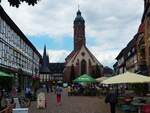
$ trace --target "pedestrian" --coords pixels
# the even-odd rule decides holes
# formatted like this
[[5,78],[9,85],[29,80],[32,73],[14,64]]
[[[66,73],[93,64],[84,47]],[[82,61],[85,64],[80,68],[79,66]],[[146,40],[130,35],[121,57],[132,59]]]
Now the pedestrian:
[[46,86],[47,93],[49,93],[49,87],[47,83]]
[[57,105],[60,105],[61,103],[61,97],[62,89],[58,84],[55,90],[56,97],[57,101]]
[[12,97],[16,97],[17,95],[17,90],[15,86],[13,86],[11,91],[11,95]]
[[69,85],[67,89],[68,93],[68,96],[71,96],[71,86]]
[[31,88],[30,87],[26,87],[25,90],[25,97],[31,99],[32,93],[31,92]]
[[0,98],[0,111],[6,108],[7,106],[7,102],[5,97],[4,96],[4,92],[2,90]]
[[116,109],[117,99],[117,95],[115,91],[109,91],[107,95],[106,94],[105,103],[109,103],[110,105],[110,109],[111,113],[116,113]]
[[53,92],[53,87],[51,82],[50,87],[50,91]]

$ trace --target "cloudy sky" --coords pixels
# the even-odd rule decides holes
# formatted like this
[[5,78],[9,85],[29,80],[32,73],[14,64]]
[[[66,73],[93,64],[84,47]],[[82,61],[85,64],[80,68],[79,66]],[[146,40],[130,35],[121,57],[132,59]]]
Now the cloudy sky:
[[24,3],[18,8],[10,7],[6,0],[2,0],[1,4],[7,13],[39,51],[41,53],[43,52],[44,44],[46,44],[48,53],[50,58],[50,62],[64,62],[65,57],[73,50],[73,23],[78,7],[78,2],[80,5],[80,9],[84,18],[86,22],[86,34],[87,46],[96,57],[104,66],[108,66],[112,67],[115,62],[115,58],[118,54],[127,44],[133,37],[137,33],[138,27],[140,23],[143,11],[143,0],[77,0],[41,0],[38,4],[33,7],[29,6]]

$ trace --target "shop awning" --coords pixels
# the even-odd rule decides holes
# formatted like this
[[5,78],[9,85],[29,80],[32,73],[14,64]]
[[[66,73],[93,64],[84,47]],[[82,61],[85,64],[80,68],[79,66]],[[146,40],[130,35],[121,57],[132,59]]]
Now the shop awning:
[[14,77],[14,75],[13,74],[9,74],[5,72],[1,71],[0,72],[0,77]]
[[103,81],[102,80],[102,84],[119,84],[126,83],[130,84],[137,83],[150,83],[150,77],[138,74],[129,72],[125,72],[125,73],[114,76],[107,79]]

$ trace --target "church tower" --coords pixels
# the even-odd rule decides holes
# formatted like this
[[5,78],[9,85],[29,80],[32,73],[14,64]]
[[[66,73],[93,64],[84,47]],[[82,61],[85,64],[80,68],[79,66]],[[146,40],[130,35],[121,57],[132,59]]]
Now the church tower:
[[73,24],[74,24],[73,28],[74,28],[74,47],[73,51],[67,56],[65,60],[64,77],[64,81],[67,82],[71,82],[76,78],[84,74],[88,74],[96,78],[97,77],[102,76],[103,68],[103,66],[90,51],[86,46],[85,29],[85,21],[82,16],[80,10],[78,10],[74,21]]
[[82,46],[83,45],[87,44],[86,43],[85,36],[85,22],[82,16],[81,15],[80,9],[79,11],[78,9],[76,17],[74,21],[74,51],[75,51],[79,50]]

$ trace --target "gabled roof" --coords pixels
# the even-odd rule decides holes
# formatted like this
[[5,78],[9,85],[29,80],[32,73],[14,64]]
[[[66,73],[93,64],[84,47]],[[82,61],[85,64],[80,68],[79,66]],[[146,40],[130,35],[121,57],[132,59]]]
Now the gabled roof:
[[114,68],[117,67],[118,63],[117,61],[113,66]]
[[63,72],[65,66],[64,65],[66,64],[62,63],[49,63],[49,69],[51,72],[51,74],[55,74],[56,72],[56,74],[60,73],[64,73]]
[[146,23],[141,23],[138,30],[138,33],[144,33],[145,29],[144,28],[144,24]]
[[72,51],[74,52],[70,54],[68,59],[66,63],[66,65],[72,61],[73,63],[74,61],[78,55],[78,54],[81,50],[83,47],[84,47],[86,51],[87,51],[91,58],[94,63],[96,59],[96,63],[97,61],[99,65],[102,65],[95,57],[85,45],[84,45],[81,47],[82,48],[76,51]]
[[126,48],[129,49],[133,48],[136,44],[137,38],[138,38],[138,34],[137,33],[129,43],[128,43]]
[[137,39],[139,34],[138,33],[133,37],[132,41],[131,39],[130,41],[125,48],[121,50],[121,51],[116,58],[117,60],[121,58],[122,56],[127,55],[127,54],[136,44]]
[[42,74],[53,74],[51,75],[56,74],[62,74],[65,66],[65,63],[50,63],[49,62],[48,67],[41,67],[40,72]]
[[66,58],[65,60],[68,60],[73,57],[76,52],[76,51],[73,50]]
[[49,73],[47,74],[51,73],[48,67],[44,65],[42,65],[40,69],[40,73],[44,74],[45,73]]
[[116,58],[117,60],[121,58],[123,55],[125,51],[126,47],[125,48],[121,50],[121,51]]

